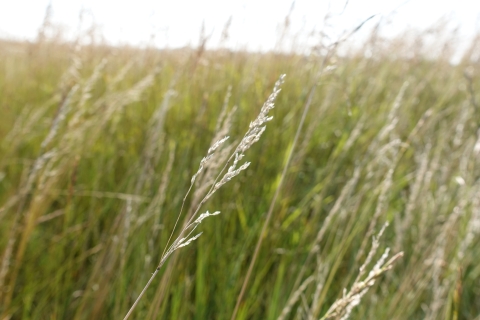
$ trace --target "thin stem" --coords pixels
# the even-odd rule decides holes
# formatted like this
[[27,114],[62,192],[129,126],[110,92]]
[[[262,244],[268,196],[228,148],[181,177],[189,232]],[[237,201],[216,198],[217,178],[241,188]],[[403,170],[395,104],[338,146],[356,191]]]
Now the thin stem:
[[144,288],[139,295],[130,309],[126,315],[123,320],[127,320],[134,310],[139,301],[144,294],[156,275],[160,269],[160,267],[158,267],[152,275],[150,279],[147,283]]

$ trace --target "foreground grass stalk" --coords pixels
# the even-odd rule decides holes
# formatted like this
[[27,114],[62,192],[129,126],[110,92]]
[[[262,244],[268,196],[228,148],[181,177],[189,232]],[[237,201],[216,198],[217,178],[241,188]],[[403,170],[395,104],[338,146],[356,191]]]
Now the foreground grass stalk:
[[[253,144],[259,140],[266,128],[265,123],[273,119],[273,117],[268,115],[269,111],[274,108],[274,102],[280,90],[280,86],[283,84],[285,75],[281,75],[275,85],[272,93],[262,107],[258,116],[254,121],[250,123],[249,128],[244,136],[234,151],[226,162],[224,167],[213,182],[209,190],[191,216],[187,217],[187,222],[171,245],[168,247],[168,243],[172,237],[174,230],[171,233],[159,264],[157,268],[124,318],[124,320],[128,319],[131,314],[159,271],[165,263],[168,258],[177,250],[183,247],[187,246],[200,237],[201,233],[192,236],[192,234],[205,218],[220,214],[219,210],[213,213],[206,212],[198,216],[199,211],[203,205],[215,192],[249,166],[251,162],[246,162],[241,165],[238,164],[244,156],[244,154]],[[227,136],[213,143],[208,150],[207,156],[201,160],[198,171],[192,177],[190,186],[183,200],[179,216],[177,218],[174,227],[178,224],[186,199],[194,186],[196,178],[201,174],[204,169],[208,167],[215,155],[215,151],[220,149],[229,137]],[[224,175],[223,173],[228,166],[228,171]]]
[[158,267],[154,272],[149,280],[137,298],[132,306],[129,310],[127,314],[125,315],[124,320],[128,319],[133,312],[135,308],[146,291],[149,287],[156,275],[160,269]]

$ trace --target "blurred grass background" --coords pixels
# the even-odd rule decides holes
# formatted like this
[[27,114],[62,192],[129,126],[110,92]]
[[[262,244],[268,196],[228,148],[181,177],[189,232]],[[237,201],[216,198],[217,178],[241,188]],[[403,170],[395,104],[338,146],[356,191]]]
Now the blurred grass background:
[[[478,100],[480,61],[477,38],[457,64],[450,63],[452,52],[446,49],[433,57],[418,41],[383,41],[372,36],[361,49],[344,54],[332,51],[328,57],[313,50],[309,56],[272,52],[264,54],[225,50],[207,51],[203,45],[192,49],[164,50],[106,46],[99,43],[81,46],[44,39],[29,43],[0,41],[0,319],[122,319],[154,271],[173,227],[191,179],[211,143],[224,101],[231,85],[230,109],[237,105],[230,134],[232,141],[239,141],[271,91],[280,74],[288,74],[265,135],[246,156],[252,166],[219,191],[202,210],[223,212],[201,225],[202,237],[173,256],[135,309],[134,319],[226,319],[230,318],[266,214],[276,188],[311,88],[316,88],[311,107],[288,171],[237,319],[277,319],[300,283],[312,274],[315,278],[294,304],[288,319],[319,319],[353,282],[370,248],[372,236],[388,221],[380,252],[389,246],[394,254],[404,250],[404,256],[365,296],[352,313],[353,319],[480,319],[480,231],[479,130],[480,114]],[[194,205],[189,197],[187,211]]]

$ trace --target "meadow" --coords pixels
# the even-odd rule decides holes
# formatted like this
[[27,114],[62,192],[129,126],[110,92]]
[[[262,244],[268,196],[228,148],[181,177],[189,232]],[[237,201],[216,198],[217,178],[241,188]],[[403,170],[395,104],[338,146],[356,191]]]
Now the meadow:
[[[159,270],[129,319],[408,319],[480,319],[480,95],[480,38],[474,39],[457,63],[452,64],[452,44],[436,42],[435,55],[420,33],[414,38],[383,39],[372,34],[362,47],[346,54],[335,47],[313,49],[308,55],[275,52],[259,53],[223,49],[207,50],[204,42],[195,48],[165,50],[107,46],[100,43],[86,45],[42,39],[32,42],[0,41],[0,319],[123,319],[157,268],[165,250],[181,233],[187,222],[205,212],[221,213],[200,223],[192,235],[203,232],[199,238],[172,253]],[[245,151],[245,160],[252,163],[203,201],[210,188],[224,176],[238,145],[268,99],[276,106],[267,115],[273,116],[259,140]],[[212,144],[229,135],[200,173],[199,166]],[[280,75],[287,74],[274,101],[269,98]]]

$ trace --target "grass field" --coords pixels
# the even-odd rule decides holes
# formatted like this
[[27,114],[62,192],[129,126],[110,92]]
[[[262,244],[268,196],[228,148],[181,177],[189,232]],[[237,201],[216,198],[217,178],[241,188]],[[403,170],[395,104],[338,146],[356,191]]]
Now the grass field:
[[[44,40],[31,43],[0,42],[0,319],[123,319],[157,267],[167,244],[175,240],[188,219],[204,212],[222,212],[205,220],[193,233],[204,232],[197,240],[171,254],[134,310],[130,319],[230,319],[239,300],[236,319],[393,319],[480,319],[480,96],[480,48],[475,40],[458,64],[453,65],[448,47],[434,56],[421,42],[421,34],[416,41],[370,39],[362,49],[346,55],[332,49],[326,54],[299,55],[274,53],[260,54],[226,50],[208,51],[203,47],[164,51],[89,45],[77,47],[72,44]],[[203,203],[202,199],[222,169],[227,158],[239,144],[282,74],[286,75],[264,134],[244,155],[251,164]],[[177,225],[174,229],[192,178],[212,143],[226,135],[230,136],[193,183]],[[238,298],[251,263],[252,271],[243,296]],[[262,239],[254,265],[253,258],[258,239]]]

